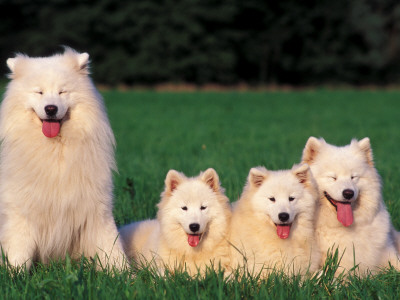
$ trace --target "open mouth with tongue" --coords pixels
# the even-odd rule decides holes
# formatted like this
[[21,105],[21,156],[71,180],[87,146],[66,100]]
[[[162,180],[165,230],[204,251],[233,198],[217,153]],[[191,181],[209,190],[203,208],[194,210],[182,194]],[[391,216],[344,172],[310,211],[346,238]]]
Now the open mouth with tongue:
[[42,120],[42,131],[45,136],[49,138],[51,138],[56,137],[59,133],[61,126],[61,120],[52,119],[48,119],[46,120]]
[[188,244],[192,247],[197,247],[201,240],[202,234],[187,234],[188,238]]
[[290,233],[291,224],[275,224],[277,228],[277,234],[281,239],[285,239],[289,237]]
[[341,223],[346,227],[352,225],[353,221],[353,213],[352,209],[351,204],[350,202],[343,202],[334,200],[327,192],[323,192],[325,196],[331,204],[336,208],[338,221]]

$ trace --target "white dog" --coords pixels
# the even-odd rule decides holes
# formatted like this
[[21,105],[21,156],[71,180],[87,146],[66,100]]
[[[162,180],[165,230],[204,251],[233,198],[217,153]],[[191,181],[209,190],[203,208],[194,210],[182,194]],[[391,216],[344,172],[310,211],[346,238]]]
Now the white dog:
[[88,67],[89,55],[85,53],[80,54],[67,47],[64,54],[49,57],[33,58],[21,55],[8,59],[7,63],[11,71],[10,80],[0,111],[1,164],[0,173],[0,243],[11,265],[18,266],[25,264],[28,268],[35,259],[46,263],[51,259],[65,258],[67,253],[75,259],[83,255],[94,257],[97,253],[102,265],[123,266],[125,257],[112,214],[112,170],[116,168],[114,158],[114,137],[105,110],[102,99],[88,76]]
[[283,270],[289,274],[304,274],[316,271],[319,266],[320,256],[314,236],[315,212],[318,199],[318,193],[315,182],[307,164],[293,166],[292,170],[269,171],[262,167],[252,168],[249,173],[247,183],[241,197],[235,206],[232,218],[230,233],[230,241],[232,245],[232,264],[234,268],[238,268],[242,271],[265,276],[269,274],[272,268]]
[[121,235],[125,245],[128,256],[139,262],[143,262],[143,258],[148,262],[154,261],[162,273],[164,266],[171,271],[180,270],[186,270],[189,274],[194,275],[200,271],[203,275],[207,267],[216,269],[229,267],[229,244],[226,237],[231,216],[231,211],[228,198],[224,195],[224,191],[219,182],[219,178],[214,169],[210,168],[196,178],[188,178],[183,174],[171,169],[167,174],[165,182],[165,189],[161,196],[161,201],[158,205],[159,210],[157,216],[157,220],[148,220],[127,225],[120,229]]
[[[322,264],[326,258],[328,249],[338,247],[340,255],[344,252],[340,265],[347,270],[351,270],[357,264],[359,274],[365,274],[366,270],[376,271],[390,263],[398,268],[398,254],[395,248],[395,232],[391,223],[389,214],[382,199],[380,178],[374,166],[372,151],[369,139],[365,138],[359,141],[353,139],[351,144],[343,147],[338,147],[328,144],[324,140],[310,137],[303,152],[303,162],[309,164],[319,188],[320,197],[320,207],[317,217],[316,233],[322,253]],[[341,268],[338,272],[344,271]]]

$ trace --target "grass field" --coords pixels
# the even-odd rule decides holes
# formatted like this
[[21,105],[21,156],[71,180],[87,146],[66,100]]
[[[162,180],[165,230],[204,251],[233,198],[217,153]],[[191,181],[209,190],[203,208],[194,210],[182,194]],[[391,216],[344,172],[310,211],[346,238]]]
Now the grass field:
[[[327,142],[340,145],[348,144],[352,138],[370,137],[377,169],[382,176],[384,197],[396,228],[400,229],[400,133],[400,91],[337,91],[317,90],[297,92],[206,92],[184,93],[128,92],[107,91],[103,93],[117,142],[116,154],[119,171],[114,177],[115,189],[115,201],[114,214],[117,224],[122,225],[132,221],[155,217],[156,207],[168,169],[176,169],[192,177],[208,167],[216,168],[228,197],[233,201],[239,197],[250,168],[261,164],[270,169],[289,168],[300,160],[302,150],[309,136],[324,137]],[[11,273],[4,268],[0,267],[0,298],[8,299],[59,298],[118,299],[125,298],[226,299],[241,299],[258,298],[263,299],[356,298],[397,299],[400,294],[400,273],[389,269],[378,276],[362,279],[354,277],[342,284],[332,279],[332,273],[329,269],[321,278],[302,281],[276,274],[264,281],[248,278],[226,281],[221,274],[212,273],[204,279],[190,279],[184,274],[160,278],[148,271],[116,273],[95,271],[90,261],[67,262],[55,262],[48,266],[37,265],[30,273]]]

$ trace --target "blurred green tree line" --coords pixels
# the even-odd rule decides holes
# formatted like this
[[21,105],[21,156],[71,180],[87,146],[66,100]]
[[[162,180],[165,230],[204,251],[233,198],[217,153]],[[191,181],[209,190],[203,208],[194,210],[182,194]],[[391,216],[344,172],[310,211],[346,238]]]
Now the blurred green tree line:
[[93,76],[98,83],[111,84],[151,84],[166,82],[203,84],[208,83],[235,84],[243,82],[251,84],[290,84],[295,85],[337,83],[358,84],[390,84],[399,82],[400,60],[400,2],[395,0],[287,0],[281,1],[259,0],[133,0],[0,0],[0,58],[2,62],[0,72],[8,73],[4,61],[18,51],[33,56],[45,56],[60,50],[60,45],[67,45],[90,54],[93,64]]

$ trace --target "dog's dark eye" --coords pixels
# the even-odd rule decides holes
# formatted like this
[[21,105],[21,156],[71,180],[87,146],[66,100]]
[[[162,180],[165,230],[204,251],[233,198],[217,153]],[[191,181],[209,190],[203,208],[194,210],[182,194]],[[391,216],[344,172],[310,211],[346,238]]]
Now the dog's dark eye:
[[41,91],[35,91],[36,94],[43,95],[43,92]]
[[296,199],[293,197],[289,197],[289,201],[292,201]]
[[181,207],[182,210],[186,211],[188,209],[187,206],[185,206]]
[[269,200],[273,202],[275,202],[275,198],[274,197],[270,197]]
[[204,210],[208,207],[204,206],[201,206],[200,209],[202,210]]
[[351,176],[352,181],[353,179],[357,179],[359,177],[356,175],[352,175],[354,176]]
[[63,90],[59,92],[59,95],[65,94],[67,92]]

